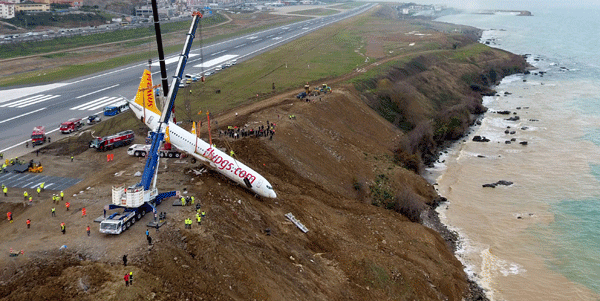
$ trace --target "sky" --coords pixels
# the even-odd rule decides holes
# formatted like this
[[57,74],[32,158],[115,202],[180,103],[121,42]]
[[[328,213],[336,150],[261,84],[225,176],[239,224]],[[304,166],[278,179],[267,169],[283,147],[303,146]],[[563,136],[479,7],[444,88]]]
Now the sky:
[[[442,4],[451,7],[462,9],[496,9],[519,10],[528,10],[533,8],[554,7],[571,7],[584,8],[589,7],[600,8],[600,0],[579,0],[575,1],[561,0],[404,0],[400,1],[386,0],[382,0],[386,2],[411,2],[419,4]],[[377,3],[382,1],[373,1]]]

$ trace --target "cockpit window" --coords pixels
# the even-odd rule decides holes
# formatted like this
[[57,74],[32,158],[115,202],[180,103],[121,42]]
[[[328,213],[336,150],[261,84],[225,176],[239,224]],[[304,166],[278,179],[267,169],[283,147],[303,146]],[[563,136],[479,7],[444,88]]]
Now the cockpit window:
[[271,190],[273,190],[273,189],[270,185],[266,185],[267,188]]

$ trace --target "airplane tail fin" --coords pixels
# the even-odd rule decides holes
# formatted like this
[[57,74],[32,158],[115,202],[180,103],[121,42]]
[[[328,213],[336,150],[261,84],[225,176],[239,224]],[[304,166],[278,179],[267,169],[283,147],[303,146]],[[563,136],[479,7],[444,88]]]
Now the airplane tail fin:
[[161,113],[157,107],[154,90],[152,83],[152,78],[150,70],[145,69],[141,79],[140,83],[135,99],[135,103],[159,115],[160,117]]

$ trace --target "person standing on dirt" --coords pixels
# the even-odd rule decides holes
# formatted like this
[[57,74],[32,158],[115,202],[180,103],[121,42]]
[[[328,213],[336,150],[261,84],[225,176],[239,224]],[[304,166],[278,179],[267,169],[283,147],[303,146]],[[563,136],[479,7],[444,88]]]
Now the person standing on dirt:
[[37,189],[37,193],[38,197],[39,197],[41,190],[41,189],[39,186]]
[[27,191],[24,191],[24,195],[23,193],[24,197],[24,201],[27,201],[28,197],[28,195]]
[[66,232],[66,226],[64,222],[63,221],[60,225],[61,227],[61,231],[63,234],[63,236]]
[[132,286],[133,278],[133,273],[131,270],[129,273],[129,285]]
[[146,232],[146,236],[149,236],[149,231],[147,228]]
[[127,272],[124,277],[126,287],[130,286],[129,285],[129,275]]
[[65,203],[66,209],[66,211],[69,211],[70,203],[68,202]]
[[53,217],[57,216],[55,214],[55,207],[52,207],[51,210],[52,217]]
[[10,224],[11,223],[13,222],[12,214],[13,213],[9,211],[8,213],[7,211],[7,218]]
[[62,190],[60,193],[60,200],[63,201],[64,199],[64,193]]
[[27,227],[29,230],[31,222],[30,219],[27,219],[26,222]]
[[86,228],[87,235],[89,238],[90,235],[90,231],[91,233],[90,228],[90,227],[89,224]]
[[127,254],[123,255],[123,258],[122,258],[124,266],[127,266]]

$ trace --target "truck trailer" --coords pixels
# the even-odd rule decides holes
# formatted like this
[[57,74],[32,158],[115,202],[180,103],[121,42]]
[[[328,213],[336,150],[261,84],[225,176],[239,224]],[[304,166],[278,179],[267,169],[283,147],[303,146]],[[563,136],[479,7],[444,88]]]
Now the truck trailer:
[[135,135],[132,130],[127,130],[110,136],[102,137],[98,137],[91,141],[90,140],[89,147],[92,148],[96,148],[97,151],[104,151],[130,144],[134,141]]
[[[178,158],[185,157],[185,153],[183,153],[169,143],[164,143],[164,146],[159,149],[159,156],[163,158]],[[146,157],[152,146],[147,144],[146,145],[142,144],[135,144],[130,146],[127,152],[129,156],[142,157]]]

